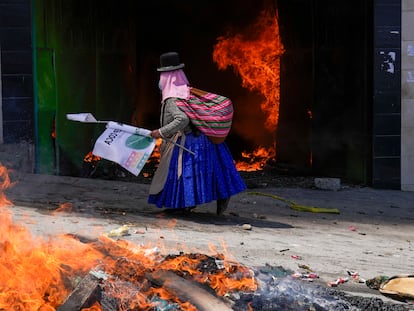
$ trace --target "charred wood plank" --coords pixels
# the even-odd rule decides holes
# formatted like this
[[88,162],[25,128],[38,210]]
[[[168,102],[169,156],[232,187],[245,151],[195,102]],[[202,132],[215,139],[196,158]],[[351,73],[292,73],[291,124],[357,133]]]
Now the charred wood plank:
[[95,302],[100,300],[101,292],[100,284],[101,280],[90,273],[81,280],[81,281],[66,299],[62,305],[55,310],[60,311],[73,311],[80,310],[83,308],[89,307]]
[[183,302],[189,301],[191,303],[196,307],[198,311],[230,311],[233,309],[220,298],[212,294],[195,282],[192,282],[181,277],[170,271],[158,270],[146,275],[149,280],[155,284],[162,287],[176,296]]

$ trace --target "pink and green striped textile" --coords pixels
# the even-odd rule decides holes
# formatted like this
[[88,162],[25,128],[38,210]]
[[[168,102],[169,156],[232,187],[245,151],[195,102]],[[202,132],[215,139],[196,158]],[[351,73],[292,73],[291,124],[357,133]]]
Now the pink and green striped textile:
[[223,138],[227,136],[231,128],[232,120],[234,111],[232,101],[226,97],[208,92],[201,96],[195,96],[192,92],[187,100],[181,100],[177,101],[177,106],[187,114],[193,124],[203,133],[207,136]]

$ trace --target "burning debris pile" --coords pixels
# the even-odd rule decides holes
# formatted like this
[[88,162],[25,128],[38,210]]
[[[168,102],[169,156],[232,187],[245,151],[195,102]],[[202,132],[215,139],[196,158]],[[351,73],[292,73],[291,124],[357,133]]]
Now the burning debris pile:
[[[166,311],[197,310],[204,311],[215,310],[220,311],[233,310],[238,311],[269,310],[290,310],[294,311],[321,310],[362,310],[360,307],[364,306],[364,310],[406,310],[394,307],[387,309],[385,304],[379,299],[373,303],[363,300],[347,297],[339,293],[317,285],[304,282],[292,276],[292,271],[270,266],[252,269],[233,262],[227,262],[222,255],[211,256],[197,253],[160,256],[158,249],[146,249],[146,256],[156,258],[158,263],[152,267],[148,267],[144,264],[124,257],[118,258],[114,267],[109,272],[97,269],[91,271],[77,286],[62,305],[56,309],[60,311],[85,310],[149,310]],[[97,246],[104,252],[112,252],[120,247],[115,243],[109,247],[98,242]],[[375,308],[369,309],[370,304]]]
[[[163,254],[160,247],[136,245],[124,240],[115,240],[104,234],[95,240],[71,234],[52,236],[47,239],[32,236],[28,229],[12,221],[12,210],[7,207],[14,205],[0,192],[0,244],[1,248],[0,265],[0,310],[85,311],[108,311],[143,310],[170,311],[193,310],[210,311],[233,310],[238,311],[273,310],[405,310],[403,305],[389,307],[379,300],[350,298],[328,288],[296,278],[293,273],[282,268],[269,266],[258,268],[247,267],[228,259],[214,249],[210,251],[213,255],[194,253]],[[10,181],[6,169],[0,166],[0,190],[9,187]],[[369,309],[369,305],[377,307]]]
[[[275,298],[279,303],[295,306],[295,310],[302,310],[298,307],[303,304],[303,310],[307,310],[314,302],[298,299],[297,295],[291,296],[282,282],[275,283],[276,277],[270,273],[263,270],[257,275],[254,270],[233,262],[227,261],[223,255],[210,256],[197,253],[162,256],[158,248],[138,246],[122,240],[116,241],[104,236],[95,241],[86,241],[81,238],[71,235],[56,237],[46,242],[39,239],[33,239],[26,229],[10,222],[10,213],[5,209],[1,214],[3,226],[1,243],[3,252],[1,258],[2,275],[1,280],[0,310],[57,310],[61,311],[92,310],[263,310],[273,310],[262,306],[275,306]],[[274,290],[285,293],[277,297]],[[260,300],[261,308],[256,307]]]
[[[223,256],[210,257],[198,254],[170,256],[162,256],[157,248],[138,246],[126,241],[116,241],[104,235],[95,241],[89,241],[73,235],[62,235],[51,237],[46,241],[40,238],[33,237],[28,229],[12,222],[12,212],[6,207],[12,204],[2,195],[0,242],[2,253],[0,259],[0,310],[119,310],[203,310],[200,306],[212,304],[226,306],[220,297],[231,291],[238,290],[254,291],[256,287],[255,280],[246,268],[226,262]],[[190,295],[200,283],[205,284],[214,295],[203,289],[196,295]],[[5,171],[3,171],[4,186],[11,184]],[[207,298],[200,302],[198,297],[204,297],[199,293],[204,293]],[[192,279],[189,286],[185,280],[190,277]]]
[[[314,284],[301,281],[293,276],[293,272],[280,267],[267,266],[259,268],[250,268],[231,262],[227,262],[222,255],[212,256],[196,253],[161,256],[159,264],[151,269],[146,269],[140,264],[124,258],[118,259],[117,265],[111,275],[99,270],[92,271],[81,281],[77,287],[57,311],[82,310],[146,310],[169,311],[192,310],[208,311],[213,310],[221,311],[232,310],[238,311],[269,310],[305,311],[312,310],[328,311],[353,310],[407,310],[404,305],[386,304],[380,299],[347,296],[340,292]],[[147,253],[158,257],[156,248]]]
[[[27,231],[23,228],[8,222],[6,226],[10,231],[2,232],[2,271],[0,303],[0,310],[33,310],[84,311],[101,310],[106,311],[139,310],[176,311],[183,310],[240,310],[361,310],[355,307],[357,301],[350,302],[329,289],[294,278],[291,271],[278,267],[249,268],[234,262],[227,261],[223,255],[218,254],[213,256],[197,253],[169,255],[163,256],[157,247],[152,248],[134,245],[122,240],[116,241],[104,236],[95,241],[84,240],[80,237],[67,235],[45,242],[31,239]],[[373,310],[405,310],[394,309],[371,309]]]
[[[58,309],[62,311],[69,310],[83,310],[94,307],[100,310],[231,310],[229,302],[221,298],[229,292],[244,290],[250,292],[256,290],[256,283],[250,271],[243,266],[227,263],[222,256],[209,256],[202,254],[185,254],[160,256],[156,248],[146,250],[145,255],[154,264],[149,266],[141,260],[137,261],[132,258],[119,257],[113,267],[102,269],[98,268],[92,271],[80,282],[72,293]],[[120,246],[114,243],[111,248],[99,241],[97,245],[104,252],[116,252]]]
[[138,246],[127,241],[120,240],[116,241],[104,235],[93,241],[69,234],[50,237],[47,241],[33,237],[28,229],[12,222],[12,213],[6,206],[12,204],[4,198],[0,219],[2,225],[0,229],[2,255],[0,259],[0,310],[120,310],[212,310],[231,310],[230,304],[221,298],[234,291],[252,292],[257,289],[257,284],[250,270],[240,265],[226,261],[223,255],[209,256],[202,254],[183,254],[163,256],[157,247]]

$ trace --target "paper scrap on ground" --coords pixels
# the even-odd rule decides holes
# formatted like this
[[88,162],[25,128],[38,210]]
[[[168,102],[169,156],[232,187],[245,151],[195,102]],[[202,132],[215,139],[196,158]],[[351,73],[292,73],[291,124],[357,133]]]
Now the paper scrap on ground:
[[324,208],[311,206],[301,205],[294,202],[275,195],[273,194],[258,192],[248,192],[248,194],[252,195],[256,195],[267,196],[284,202],[290,205],[291,208],[298,211],[310,212],[319,213],[327,213],[340,214],[339,210],[335,208]]
[[94,146],[93,153],[95,155],[113,162],[117,163],[136,176],[137,177],[155,148],[155,139],[149,136],[150,132],[149,130],[139,128],[115,122],[109,121],[106,129],[96,141]]
[[129,235],[129,227],[126,225],[124,225],[116,229],[111,230],[107,235],[109,237],[119,237]]

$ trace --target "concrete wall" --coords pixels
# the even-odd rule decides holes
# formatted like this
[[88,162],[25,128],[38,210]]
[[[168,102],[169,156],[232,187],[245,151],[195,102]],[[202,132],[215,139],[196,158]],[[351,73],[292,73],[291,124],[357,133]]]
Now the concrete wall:
[[414,191],[414,0],[402,0],[402,53],[401,102],[401,110],[402,114],[401,125],[401,190],[408,191]]

